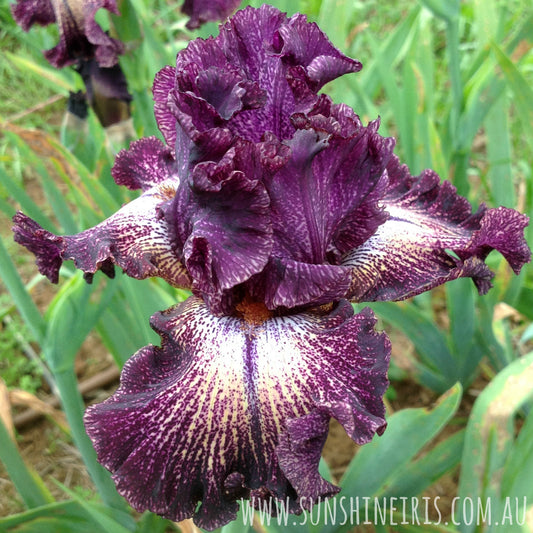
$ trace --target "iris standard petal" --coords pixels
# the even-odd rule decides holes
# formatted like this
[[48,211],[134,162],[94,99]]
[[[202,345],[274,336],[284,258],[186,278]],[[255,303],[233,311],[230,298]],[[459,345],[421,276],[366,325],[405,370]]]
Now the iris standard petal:
[[149,509],[174,521],[192,517],[201,528],[214,529],[235,518],[238,498],[252,496],[256,501],[272,498],[289,502],[292,510],[297,512],[299,498],[315,499],[332,495],[339,490],[318,476],[318,460],[327,434],[329,417],[337,417],[355,442],[364,443],[385,429],[384,408],[381,398],[388,384],[386,376],[390,347],[387,337],[374,331],[375,318],[368,308],[354,317],[352,307],[344,300],[331,309],[273,318],[261,304],[240,305],[243,317],[214,317],[201,300],[193,298],[152,318],[152,325],[162,338],[162,348],[151,346],[142,349],[129,360],[123,370],[120,387],[111,398],[88,409],[84,422],[102,464],[111,471],[119,492],[139,511]]
[[[290,80],[295,76],[294,69],[298,70],[301,82],[314,97],[323,84],[347,72],[355,72],[361,68],[360,63],[340,54],[315,24],[307,23],[304,16],[296,15],[290,18],[273,7],[265,5],[258,9],[247,8],[238,12],[222,26],[218,37],[192,41],[186,49],[178,54],[176,68],[166,67],[155,80],[154,91],[157,120],[170,146],[175,139],[175,122],[190,138],[211,128],[227,128],[233,135],[258,143],[267,131],[282,139],[290,139],[295,131],[289,117],[297,110],[300,95]],[[306,94],[305,103],[314,98]]]
[[502,207],[491,209],[482,206],[473,215],[468,200],[456,194],[456,189],[448,182],[441,183],[438,175],[431,171],[424,171],[417,179],[410,176],[407,167],[394,158],[387,169],[390,181],[389,189],[381,201],[390,218],[364,243],[346,254],[340,264],[352,267],[352,285],[346,297],[359,301],[394,300],[408,298],[459,277],[471,277],[481,294],[486,293],[491,286],[492,273],[484,262],[491,250],[499,250],[517,274],[532,257],[524,237],[524,229],[528,224],[529,218],[514,210]]
[[159,212],[160,206],[174,197],[176,189],[176,180],[168,179],[147,191],[137,199],[127,204],[105,221],[92,228],[75,235],[57,236],[43,229],[34,221],[20,212],[14,216],[14,239],[36,255],[39,271],[53,282],[57,282],[59,269],[63,261],[73,259],[77,268],[81,269],[89,282],[96,270],[100,270],[113,277],[115,264],[122,268],[129,276],[139,279],[156,276],[163,278],[172,285],[186,288],[190,287],[190,278],[180,260],[167,224]]

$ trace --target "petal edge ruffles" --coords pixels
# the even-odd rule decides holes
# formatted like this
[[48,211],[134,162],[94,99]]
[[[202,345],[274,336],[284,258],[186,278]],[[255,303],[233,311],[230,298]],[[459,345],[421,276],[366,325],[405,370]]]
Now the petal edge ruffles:
[[101,463],[112,472],[119,491],[138,510],[149,509],[175,521],[193,517],[200,527],[213,529],[235,518],[238,499],[251,495],[256,502],[270,498],[288,502],[292,511],[299,511],[299,498],[314,499],[333,495],[338,489],[318,476],[318,462],[331,416],[338,418],[354,441],[364,443],[385,429],[382,396],[388,384],[386,376],[391,345],[385,335],[374,331],[375,319],[369,308],[355,316],[350,304],[343,300],[330,312],[308,312],[292,316],[272,317],[260,323],[237,317],[214,317],[200,299],[192,297],[185,302],[153,317],[152,325],[162,338],[162,348],[149,346],[142,349],[125,364],[119,390],[109,399],[88,409],[85,422]]

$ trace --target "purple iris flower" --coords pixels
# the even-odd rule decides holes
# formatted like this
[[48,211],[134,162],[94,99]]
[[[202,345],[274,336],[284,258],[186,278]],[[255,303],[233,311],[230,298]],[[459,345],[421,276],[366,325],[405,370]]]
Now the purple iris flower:
[[318,476],[318,464],[331,416],[339,421],[352,439],[361,445],[386,429],[384,396],[391,345],[385,334],[374,331],[375,317],[368,308],[355,315],[350,302],[404,299],[458,277],[471,277],[481,293],[487,292],[493,275],[483,261],[492,249],[500,251],[517,274],[531,256],[523,234],[528,217],[506,208],[472,210],[467,201],[429,169],[415,178],[393,153],[394,139],[378,135],[379,121],[364,126],[352,109],[318,92],[326,83],[344,74],[360,70],[362,64],[341,54],[318,28],[299,14],[289,18],[270,6],[236,12],[215,38],[193,40],[177,57],[177,65],[160,70],[154,84],[155,113],[164,141],[144,137],[119,154],[112,172],[116,183],[143,193],[99,225],[74,236],[55,236],[21,213],[15,215],[15,239],[36,254],[39,270],[55,283],[63,260],[73,259],[89,280],[97,270],[113,276],[115,264],[133,278],[161,277],[174,286],[192,289],[189,300],[152,317],[152,326],[161,337],[161,346],[146,346],[125,364],[119,389],[109,400],[88,409],[84,423],[102,464],[111,471],[119,491],[138,510],[148,509],[176,521],[193,517],[198,525],[211,530],[235,518],[240,497],[254,497],[255,502],[272,498],[288,503],[291,511],[300,511],[300,504],[335,494],[339,489]]
[[18,24],[27,32],[35,23],[43,26],[56,22],[59,28],[60,38],[59,44],[52,49],[44,52],[46,59],[58,69],[68,65],[77,64],[79,60],[86,60],[95,59],[100,67],[111,67],[116,64],[118,60],[117,56],[125,51],[122,42],[110,37],[95,21],[96,12],[102,7],[115,14],[119,14],[115,0],[18,0],[16,4],[12,4],[12,13]]

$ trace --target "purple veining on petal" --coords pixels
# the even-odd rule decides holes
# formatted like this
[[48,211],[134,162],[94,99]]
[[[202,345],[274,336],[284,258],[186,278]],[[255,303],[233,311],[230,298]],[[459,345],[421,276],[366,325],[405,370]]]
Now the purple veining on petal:
[[304,15],[298,14],[290,18],[289,24],[284,24],[279,28],[274,47],[284,61],[290,65],[303,66],[308,80],[314,92],[318,92],[322,86],[338,77],[347,73],[360,71],[363,65],[359,62],[347,57],[331,44],[326,35],[313,23],[308,23]]
[[118,185],[123,185],[132,190],[141,189],[145,191],[171,177],[177,178],[176,164],[172,156],[171,150],[155,137],[146,137],[132,143],[128,150],[121,150],[117,155],[112,171],[113,178]]
[[153,317],[153,326],[162,338],[162,348],[149,346],[140,350],[124,367],[119,390],[104,403],[90,407],[85,418],[86,427],[103,465],[111,471],[119,492],[139,511],[148,509],[176,521],[193,517],[198,526],[212,530],[235,518],[238,498],[248,494],[260,499],[288,500],[292,511],[298,511],[300,498],[328,497],[339,490],[318,476],[318,462],[331,416],[337,416],[355,442],[364,443],[385,429],[384,408],[381,397],[388,384],[386,375],[391,345],[385,335],[374,332],[375,319],[368,309],[354,317],[352,308],[345,300],[329,312],[302,314],[256,320],[253,310],[243,318],[213,316],[199,299],[192,297],[186,302]]
[[391,217],[366,242],[350,251],[340,263],[353,269],[351,290],[346,296],[359,301],[394,300],[408,298],[459,277],[471,277],[482,295],[490,288],[493,275],[483,261],[492,249],[501,251],[516,273],[532,258],[524,236],[524,229],[529,222],[526,216],[508,208],[486,209],[483,205],[474,215],[467,200],[457,195],[455,188],[448,182],[440,183],[439,177],[433,171],[425,171],[417,179],[410,176],[408,169],[394,158],[388,168],[390,186],[381,203]]
[[176,180],[169,178],[150,189],[138,198],[127,204],[105,221],[79,234],[59,237],[43,229],[36,223],[21,213],[14,216],[14,228],[15,240],[37,255],[36,260],[41,272],[53,282],[57,282],[59,268],[64,260],[73,259],[77,268],[83,271],[89,281],[98,269],[109,275],[113,274],[113,264],[119,265],[130,277],[141,279],[156,276],[161,277],[174,286],[189,288],[191,283],[190,277],[180,260],[171,231],[159,211],[162,205],[174,197],[176,190]]
[[41,274],[45,276],[53,283],[57,283],[59,276],[59,270],[62,263],[62,248],[63,238],[55,235],[44,229],[36,222],[22,213],[18,211],[13,218],[14,225],[13,229],[14,235],[14,240],[25,247],[36,256],[36,263]]
[[289,116],[296,111],[298,98],[290,84],[293,69],[300,66],[303,70],[304,82],[315,95],[323,84],[347,72],[355,72],[360,69],[360,63],[345,56],[335,49],[316,25],[307,23],[301,14],[289,19],[275,8],[265,5],[259,9],[247,8],[239,12],[222,26],[218,37],[193,41],[178,56],[175,72],[168,67],[162,71],[154,89],[158,121],[170,145],[174,135],[171,114],[190,138],[213,127],[224,127],[240,137],[257,143],[266,132],[271,132],[281,139],[290,139],[295,131]]
[[224,19],[237,9],[241,0],[185,0],[181,10],[185,14],[191,18],[186,25],[187,29],[193,30],[198,28],[205,23],[211,21],[220,21]]

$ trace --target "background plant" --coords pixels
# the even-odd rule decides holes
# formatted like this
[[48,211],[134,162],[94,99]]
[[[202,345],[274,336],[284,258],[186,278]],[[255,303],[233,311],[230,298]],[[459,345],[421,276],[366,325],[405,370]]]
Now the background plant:
[[[53,28],[34,28],[27,35],[13,23],[6,0],[0,4],[2,49],[6,60],[2,62],[0,165],[0,208],[6,216],[0,251],[0,271],[6,295],[1,315],[23,326],[53,379],[68,420],[72,437],[96,486],[94,499],[83,498],[65,488],[65,499],[58,502],[24,462],[0,424],[0,456],[28,511],[0,519],[0,527],[8,531],[72,531],[163,531],[174,526],[146,512],[138,521],[117,495],[107,473],[98,464],[82,425],[83,401],[78,391],[74,363],[78,349],[94,328],[119,367],[139,348],[158,339],[148,326],[148,316],[187,296],[156,279],[141,281],[119,276],[113,281],[97,276],[89,286],[73,268],[63,267],[60,286],[45,308],[34,303],[38,274],[11,239],[8,220],[19,207],[50,231],[74,234],[114,213],[133,194],[115,186],[109,172],[116,149],[92,113],[87,120],[88,135],[82,137],[62,126],[58,114],[69,92],[82,89],[81,82],[70,69],[54,70],[40,54],[57,40]],[[452,0],[386,1],[279,0],[271,3],[284,11],[307,13],[343,52],[364,62],[362,73],[343,77],[325,88],[332,97],[353,107],[365,121],[381,116],[381,133],[397,137],[397,152],[415,174],[428,166],[452,182],[475,206],[483,201],[533,214],[531,163],[533,110],[533,9],[528,1]],[[532,496],[529,481],[533,467],[532,420],[530,413],[532,365],[531,346],[533,311],[533,278],[531,266],[513,278],[495,253],[488,261],[498,276],[490,294],[479,299],[468,280],[460,280],[404,303],[372,305],[380,318],[408,338],[414,348],[396,356],[391,370],[392,392],[407,378],[444,396],[430,409],[405,409],[390,415],[388,432],[358,452],[341,480],[344,496],[417,496],[462,463],[458,496],[490,496],[500,505],[508,495]],[[150,91],[155,73],[173,60],[189,39],[218,31],[213,23],[191,34],[185,27],[186,20],[172,1],[123,0],[120,17],[100,13],[98,21],[128,44],[128,52],[120,60],[133,96],[132,115],[137,136],[157,134]],[[462,397],[475,380],[484,388],[466,419],[456,416]],[[474,531],[469,525],[403,525],[392,526],[398,531]],[[346,531],[350,528],[322,521],[291,527],[300,531]],[[19,358],[8,342],[1,356],[4,362]],[[243,530],[242,521],[223,527],[223,531]],[[265,531],[286,531],[290,526],[279,529],[273,520]],[[513,431],[516,420],[521,432]]]

